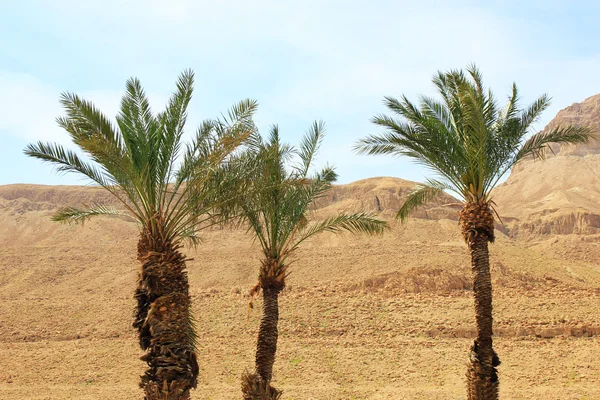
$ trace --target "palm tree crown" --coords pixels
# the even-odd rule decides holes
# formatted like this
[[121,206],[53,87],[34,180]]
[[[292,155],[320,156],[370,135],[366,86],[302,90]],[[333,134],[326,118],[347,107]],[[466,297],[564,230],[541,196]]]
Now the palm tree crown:
[[266,258],[275,262],[277,269],[272,276],[282,281],[287,268],[285,263],[289,255],[308,239],[318,234],[326,231],[338,233],[344,231],[370,233],[382,233],[388,225],[366,213],[342,214],[334,215],[317,222],[310,222],[311,206],[329,190],[338,176],[332,167],[326,166],[316,173],[310,174],[312,164],[323,138],[324,124],[320,122],[315,122],[305,136],[297,149],[280,142],[279,132],[276,126],[272,128],[269,139],[264,143],[259,137],[251,155],[255,158],[256,172],[253,176],[253,184],[257,187],[245,199],[241,212],[244,220],[260,244]]
[[518,89],[514,83],[506,107],[500,108],[492,92],[484,89],[481,74],[475,66],[468,66],[466,75],[462,70],[454,70],[444,73],[438,72],[433,81],[441,96],[441,101],[421,95],[418,107],[404,96],[400,100],[390,97],[385,98],[386,107],[403,119],[380,115],[373,118],[374,123],[385,128],[385,132],[362,139],[354,148],[361,154],[390,154],[410,157],[434,171],[436,179],[429,179],[409,196],[396,216],[403,220],[416,208],[446,190],[455,193],[465,202],[490,201],[490,193],[501,177],[519,161],[529,156],[542,158],[551,143],[585,143],[590,136],[586,129],[572,126],[562,127],[540,132],[528,138],[532,126],[551,102],[547,95],[541,96],[525,109],[519,107]]
[[81,222],[96,215],[113,215],[126,214],[135,218],[151,236],[174,243],[184,239],[197,240],[195,233],[198,226],[205,222],[212,223],[226,211],[219,203],[231,197],[230,186],[242,181],[218,176],[224,172],[222,167],[229,156],[253,132],[252,115],[257,105],[255,101],[245,100],[233,107],[229,113],[220,120],[206,120],[198,129],[194,139],[184,148],[183,137],[189,103],[192,97],[194,74],[189,70],[182,73],[177,82],[177,88],[163,112],[154,115],[139,80],[133,78],[128,80],[115,125],[90,102],[70,93],[64,93],[61,100],[67,115],[56,120],[68,132],[72,140],[90,160],[84,160],[78,153],[56,144],[40,142],[26,146],[25,154],[54,164],[59,172],[74,172],[82,175],[109,191],[127,212],[107,205],[92,205],[85,209],[71,207],[63,208],[53,216],[54,221]]

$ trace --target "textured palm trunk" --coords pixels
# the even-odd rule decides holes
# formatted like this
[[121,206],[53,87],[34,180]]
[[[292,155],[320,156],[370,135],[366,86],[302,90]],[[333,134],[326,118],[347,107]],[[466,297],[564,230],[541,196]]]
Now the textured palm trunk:
[[198,366],[192,342],[192,328],[190,320],[191,300],[189,294],[189,288],[184,256],[179,251],[179,247],[152,237],[144,231],[138,244],[138,259],[142,264],[135,297],[138,302],[133,326],[139,331],[140,347],[147,352],[140,358],[148,363],[148,368],[141,378],[140,386],[144,390],[145,400],[186,400],[190,398],[190,390],[197,386]]
[[488,238],[484,235],[479,235],[472,240],[470,247],[472,267],[477,333],[477,337],[471,348],[470,357],[470,362],[467,373],[468,383],[468,400],[494,400],[498,399],[499,382],[496,368],[499,364],[499,360],[493,348],[492,286],[489,263]]
[[283,288],[283,283],[275,279],[268,278],[261,281],[263,296],[263,305],[262,316],[258,336],[255,360],[255,374],[244,374],[242,377],[242,390],[244,400],[276,400],[281,398],[282,392],[271,386],[271,382],[273,373],[273,368],[276,356],[278,333],[278,323],[279,317],[278,300],[279,294]]
[[470,250],[473,281],[477,336],[471,348],[467,373],[467,384],[468,400],[497,400],[499,393],[499,382],[496,367],[501,363],[493,348],[492,285],[490,269],[488,243],[494,241],[494,220],[488,204],[484,200],[467,204],[461,212],[461,221],[463,234]]
[[279,311],[278,310],[278,298],[280,289],[272,287],[263,288],[263,312],[258,336],[255,365],[257,374],[259,375],[263,382],[267,383],[271,381],[273,368],[277,348]]

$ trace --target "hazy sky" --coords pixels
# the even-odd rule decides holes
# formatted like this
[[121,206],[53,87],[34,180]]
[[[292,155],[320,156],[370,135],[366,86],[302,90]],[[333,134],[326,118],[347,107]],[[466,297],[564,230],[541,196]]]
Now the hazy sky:
[[436,71],[463,67],[474,61],[499,99],[505,99],[513,80],[520,87],[524,104],[546,91],[555,100],[537,128],[541,129],[560,109],[600,92],[600,4],[596,1],[351,1],[289,1],[115,0],[92,1],[84,0],[0,0],[0,184],[19,183],[67,184],[88,183],[73,175],[56,175],[49,166],[21,154],[26,143],[46,139],[68,144],[68,137],[53,121],[62,113],[58,101],[61,91],[73,91],[95,102],[113,118],[127,77],[138,76],[149,94],[155,110],[161,109],[179,73],[187,67],[196,71],[196,88],[187,129],[191,135],[201,119],[215,117],[240,99],[256,98],[260,105],[256,120],[263,133],[276,122],[285,140],[296,143],[314,119],[325,120],[328,130],[318,162],[336,164],[341,184],[372,176],[394,176],[421,181],[426,171],[407,160],[388,157],[356,156],[351,149],[356,140],[379,129],[370,123],[371,116],[384,111],[382,96],[434,94],[431,78]]

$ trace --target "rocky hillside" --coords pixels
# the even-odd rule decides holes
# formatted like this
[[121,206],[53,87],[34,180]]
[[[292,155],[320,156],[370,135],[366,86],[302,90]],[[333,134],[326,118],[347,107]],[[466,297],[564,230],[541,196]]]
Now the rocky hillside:
[[[364,211],[378,214],[383,218],[392,219],[402,205],[407,195],[416,188],[417,183],[401,179],[389,177],[381,177],[361,180],[345,185],[337,185],[323,198],[317,202],[316,209],[322,214],[331,214],[341,211],[351,212]],[[440,199],[431,203],[415,212],[414,217],[422,219],[430,219],[434,220],[445,219],[457,220],[457,208],[451,205],[457,201],[451,196],[445,196]]]
[[[364,211],[377,214],[384,218],[392,218],[401,206],[406,195],[414,189],[417,183],[396,178],[386,177],[366,179],[344,185],[335,185],[327,195],[316,202],[314,209],[321,215],[328,215],[340,212],[353,212]],[[65,206],[79,206],[83,204],[108,203],[113,204],[114,200],[111,195],[101,188],[88,186],[53,186],[17,184],[13,185],[0,186],[0,209],[10,209],[12,213],[21,213],[28,211],[52,210]],[[446,196],[420,210],[415,214],[415,218],[428,219],[457,219],[456,207],[446,206],[456,201],[450,196]]]
[[[553,152],[549,152],[545,161],[524,160],[514,168],[507,182],[497,188],[494,195],[501,216],[505,217],[512,236],[526,237],[555,234],[600,234],[600,140],[584,145],[570,146],[554,146]],[[587,126],[595,130],[600,126],[600,94],[587,99],[581,103],[574,104],[560,111],[544,130],[568,124]]]

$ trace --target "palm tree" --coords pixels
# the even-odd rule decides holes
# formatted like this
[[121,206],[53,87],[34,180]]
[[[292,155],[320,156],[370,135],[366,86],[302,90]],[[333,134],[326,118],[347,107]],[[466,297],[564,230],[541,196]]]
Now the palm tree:
[[197,242],[197,231],[229,217],[226,205],[240,182],[226,166],[231,154],[252,134],[253,126],[251,118],[257,103],[249,100],[240,102],[221,120],[207,120],[200,126],[194,139],[184,148],[183,137],[188,105],[192,97],[194,74],[189,70],[183,72],[178,79],[176,89],[163,112],[154,115],[139,80],[133,78],[128,80],[115,125],[90,102],[70,93],[63,93],[61,101],[67,115],[57,119],[58,124],[67,131],[82,155],[56,144],[40,142],[26,146],[25,154],[55,165],[59,172],[73,172],[82,175],[111,193],[119,206],[95,204],[85,208],[70,207],[59,210],[52,219],[59,222],[82,222],[96,215],[127,215],[139,222],[140,232],[137,248],[137,258],[141,264],[135,296],[137,303],[133,325],[138,330],[140,346],[146,352],[141,358],[149,364],[140,384],[144,391],[146,400],[178,400],[190,398],[190,390],[196,386],[199,370],[195,350],[195,336],[185,257],[181,251],[184,241]]
[[346,214],[341,213],[319,221],[310,221],[310,207],[330,189],[337,176],[332,167],[326,167],[314,175],[309,175],[311,165],[323,138],[324,124],[315,122],[303,139],[298,150],[280,142],[278,127],[273,127],[266,144],[259,137],[251,155],[257,160],[253,181],[256,188],[241,206],[241,215],[249,230],[261,247],[263,255],[259,271],[258,282],[251,292],[253,298],[263,290],[263,311],[258,335],[254,374],[245,374],[242,378],[243,395],[246,400],[279,399],[282,393],[271,385],[272,374],[276,353],[278,334],[278,296],[284,287],[290,263],[290,258],[303,242],[323,232],[341,232],[382,234],[388,224],[364,213]]
[[519,161],[527,157],[544,158],[545,151],[553,143],[585,143],[589,138],[589,133],[583,128],[570,126],[543,131],[526,139],[532,125],[549,105],[550,98],[544,94],[525,109],[520,108],[517,88],[514,83],[505,109],[500,109],[491,91],[484,89],[481,74],[475,66],[469,66],[466,73],[459,70],[438,73],[433,80],[443,101],[421,96],[418,107],[403,96],[401,100],[390,97],[384,99],[390,111],[403,118],[399,119],[383,115],[376,116],[372,121],[386,130],[383,134],[367,136],[356,144],[355,150],[364,154],[390,154],[409,157],[428,167],[436,176],[410,194],[396,216],[404,221],[414,209],[448,191],[453,192],[463,201],[459,216],[461,231],[471,253],[477,336],[471,348],[467,379],[469,400],[492,400],[498,398],[498,385],[497,366],[501,363],[492,346],[492,287],[489,264],[488,242],[494,242],[494,205],[490,193],[501,177]]

